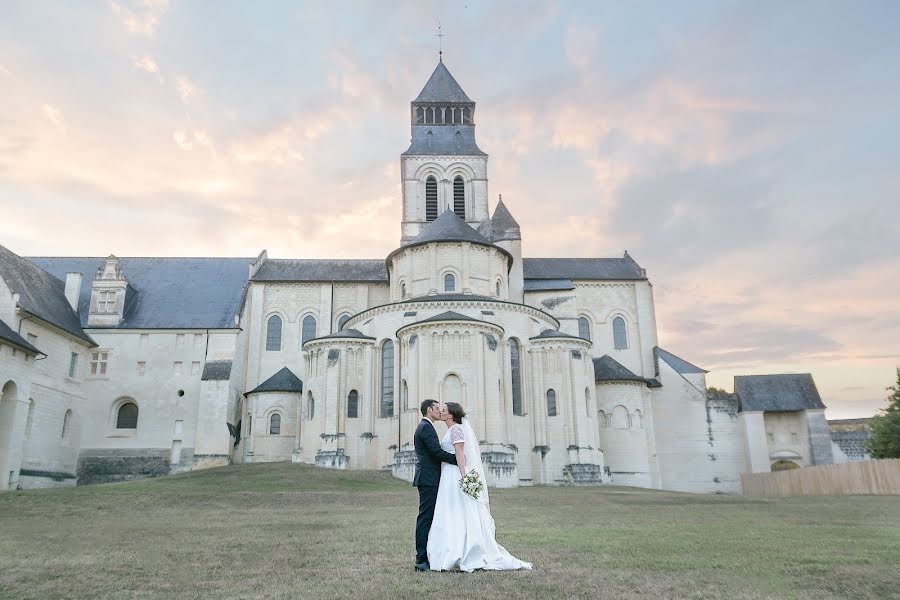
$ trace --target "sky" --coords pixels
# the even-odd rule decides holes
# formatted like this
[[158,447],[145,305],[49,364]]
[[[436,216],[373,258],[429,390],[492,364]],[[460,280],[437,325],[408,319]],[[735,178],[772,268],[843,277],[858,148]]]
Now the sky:
[[625,249],[645,268],[654,287],[660,346],[710,371],[707,384],[731,390],[735,374],[811,372],[832,418],[868,417],[883,407],[900,359],[900,5],[891,1],[692,2],[408,1],[379,2],[79,1],[7,0],[0,22],[0,243],[22,256],[255,256],[264,248],[272,258],[384,257],[399,244],[401,207],[399,155],[409,146],[409,106],[436,66],[440,22],[445,63],[476,105],[476,138],[489,158],[491,206],[500,194],[521,226],[525,256],[621,256]]

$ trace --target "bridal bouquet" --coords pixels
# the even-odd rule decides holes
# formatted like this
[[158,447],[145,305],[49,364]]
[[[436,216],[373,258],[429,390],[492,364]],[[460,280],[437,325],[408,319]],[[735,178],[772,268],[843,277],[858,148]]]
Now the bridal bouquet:
[[465,476],[460,479],[459,484],[462,491],[466,494],[477,500],[484,488],[484,483],[478,474],[476,470],[472,469]]

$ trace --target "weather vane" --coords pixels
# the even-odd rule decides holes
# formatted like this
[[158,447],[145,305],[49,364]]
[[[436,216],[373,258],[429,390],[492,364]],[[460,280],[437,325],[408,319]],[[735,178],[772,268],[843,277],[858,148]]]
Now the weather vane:
[[440,21],[439,23],[438,21],[437,29],[438,27],[438,34],[436,34],[436,38],[437,36],[439,40],[439,61],[442,62],[442,38],[446,35],[442,34]]

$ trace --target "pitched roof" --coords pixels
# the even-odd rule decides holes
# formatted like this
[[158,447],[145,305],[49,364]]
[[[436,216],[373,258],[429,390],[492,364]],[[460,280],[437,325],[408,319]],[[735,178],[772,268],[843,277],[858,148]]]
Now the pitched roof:
[[[86,342],[92,346],[97,345],[83,330],[78,317],[65,296],[65,272],[60,278],[37,262],[19,256],[0,244],[0,277],[4,280],[11,291],[19,295],[19,306],[26,311],[47,322]],[[98,263],[91,272],[96,270]]]
[[520,226],[511,214],[501,198],[498,203],[491,218],[491,239],[494,241],[507,240],[521,240]]
[[646,273],[629,257],[621,258],[523,258],[523,271],[525,279],[560,279],[565,278],[575,280],[646,280]]
[[452,311],[446,311],[446,312],[433,316],[417,322],[416,324],[447,321],[469,321],[480,322],[480,320]]
[[327,335],[310,339],[305,343],[328,339],[358,339],[375,340],[376,338],[366,335],[356,329],[343,329],[337,332]]
[[232,364],[232,360],[215,360],[206,362],[201,376],[201,380],[219,380],[226,381],[230,379]]
[[524,291],[544,291],[567,290],[573,290],[575,287],[571,279],[532,279],[524,281]]
[[284,367],[254,389],[244,394],[246,396],[253,393],[270,392],[303,392],[303,382],[288,368]]
[[602,357],[593,359],[593,363],[595,375],[595,382],[630,381],[646,383],[650,381],[635,374],[620,363],[608,355],[603,355]]
[[735,376],[734,381],[734,389],[740,399],[741,411],[755,411],[780,412],[822,409],[826,408],[817,390],[810,373],[803,374],[786,374]]
[[681,358],[657,346],[653,349],[659,359],[663,360],[677,372],[681,374],[698,373],[707,373],[708,371],[696,366]]
[[252,281],[334,281],[357,282],[388,282],[388,277],[385,262],[381,259],[268,259],[253,277]]
[[439,103],[443,102],[456,103],[473,103],[459,85],[442,61],[439,62],[434,71],[413,103]]
[[[135,298],[117,328],[235,328],[234,316],[238,313],[243,292],[248,276],[248,267],[253,259],[243,258],[141,258],[119,258],[119,265],[130,284],[136,291]],[[82,326],[87,326],[93,273],[106,259],[94,257],[37,257],[29,259],[62,280],[68,271],[84,273],[79,301],[79,312]]]
[[447,209],[436,219],[425,226],[420,234],[410,241],[409,245],[418,245],[432,242],[445,241],[465,241],[491,246],[491,241],[471,227],[452,210]]
[[0,319],[0,340],[3,340],[12,345],[29,353],[45,355],[4,322]]
[[475,127],[471,125],[429,125],[412,125],[410,146],[403,154],[404,156],[415,155],[444,155],[487,156],[478,146],[475,139]]
[[528,338],[534,340],[543,339],[566,338],[575,339],[585,341],[583,338],[565,333],[557,330],[549,329],[544,329],[539,335]]

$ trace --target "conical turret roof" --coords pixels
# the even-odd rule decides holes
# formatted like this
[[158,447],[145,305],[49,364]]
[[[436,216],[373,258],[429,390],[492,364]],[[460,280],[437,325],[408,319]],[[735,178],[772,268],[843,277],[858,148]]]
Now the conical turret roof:
[[501,198],[498,203],[491,218],[491,239],[495,241],[506,240],[521,240],[520,227],[507,208]]
[[442,61],[439,62],[431,76],[416,99],[412,102],[417,103],[470,103],[472,102],[449,71]]
[[439,241],[467,241],[491,246],[491,241],[467,224],[452,210],[448,209],[443,213],[437,219],[425,226],[421,233],[409,243],[415,245]]

